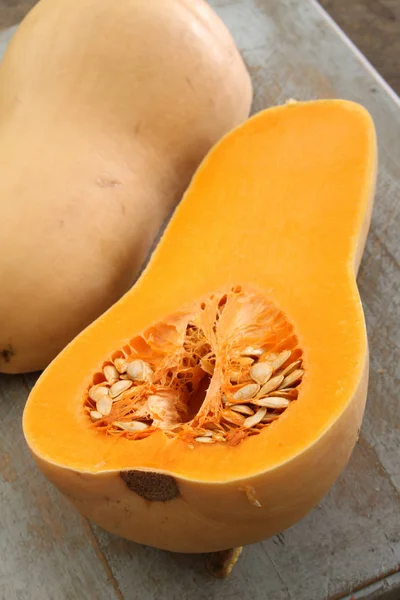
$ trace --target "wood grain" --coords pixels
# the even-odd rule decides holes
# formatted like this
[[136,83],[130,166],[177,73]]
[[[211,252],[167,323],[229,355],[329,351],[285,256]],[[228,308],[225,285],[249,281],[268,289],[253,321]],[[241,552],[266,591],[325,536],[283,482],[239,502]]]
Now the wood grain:
[[400,427],[398,384],[400,377],[400,308],[399,304],[400,258],[400,101],[335,27],[316,3],[293,0],[212,0],[212,4],[231,29],[250,69],[255,87],[254,111],[290,98],[343,97],[361,102],[369,109],[376,123],[380,153],[380,168],[375,211],[359,278],[360,291],[366,313],[371,351],[370,392],[360,440],[345,472],[326,498],[307,518],[279,536],[248,548],[228,580],[223,582],[211,579],[204,569],[204,556],[175,555],[144,547],[114,537],[87,523],[42,478],[32,464],[23,441],[20,422],[23,405],[35,377],[0,377],[0,599],[58,600],[156,598],[230,599],[242,596],[244,600],[351,600],[394,600],[400,598],[400,469],[399,465]]
[[0,375],[0,421],[1,425],[0,448],[0,598],[6,600],[54,600],[58,599],[119,600],[118,586],[101,561],[102,553],[97,541],[86,521],[72,508],[67,500],[59,495],[44,479],[35,467],[22,437],[21,426],[22,411],[30,387],[23,377],[15,377]]
[[394,0],[320,0],[321,5],[327,10],[338,24],[360,49],[395,90],[400,94],[400,1]]

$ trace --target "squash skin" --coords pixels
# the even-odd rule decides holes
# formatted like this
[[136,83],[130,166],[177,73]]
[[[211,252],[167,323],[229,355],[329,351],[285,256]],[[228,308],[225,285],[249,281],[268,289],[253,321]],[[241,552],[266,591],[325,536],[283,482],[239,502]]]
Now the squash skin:
[[[102,471],[102,466],[93,464],[95,473],[63,467],[40,447],[40,439],[33,426],[35,394],[37,400],[46,388],[46,378],[52,379],[51,369],[42,378],[42,391],[40,380],[28,403],[24,417],[25,436],[40,469],[75,505],[81,512],[108,530],[135,541],[178,552],[210,552],[259,541],[288,527],[304,516],[316,504],[332,485],[347,462],[358,436],[366,399],[368,375],[368,348],[361,304],[358,296],[355,279],[370,220],[376,172],[376,165],[371,165],[371,175],[368,179],[368,201],[352,235],[354,243],[346,270],[342,275],[346,288],[343,293],[350,294],[355,308],[357,324],[357,335],[361,340],[359,360],[356,372],[356,382],[343,409],[315,439],[289,459],[257,473],[252,472],[251,476],[229,477],[219,482],[211,472],[210,481],[191,478],[175,473],[173,468],[162,471],[176,479],[181,496],[166,502],[148,502],[128,490],[121,479],[119,471]],[[261,507],[256,507],[250,503],[244,490],[250,485]],[[212,455],[213,447],[198,449],[200,456]],[[118,310],[111,310],[104,318],[113,318],[118,322]],[[360,110],[349,103],[343,103],[345,110]],[[65,352],[64,356],[73,354],[73,343]],[[202,168],[206,170],[208,161],[212,161],[214,150]],[[279,107],[270,111],[284,111],[293,109]],[[147,276],[154,270],[154,263],[149,265]],[[129,442],[140,446],[144,442]],[[141,294],[133,289],[133,296]],[[281,427],[278,419],[276,431]],[[339,101],[332,103],[341,106]],[[125,298],[128,307],[128,294]]]
[[223,24],[203,0],[120,0],[82,0],[74,4],[66,0],[41,0],[21,25],[10,44],[0,70],[0,142],[2,218],[0,222],[0,280],[3,286],[0,301],[0,372],[13,373],[42,370],[74,336],[110,306],[132,285],[160,228],[180,198],[200,160],[221,136],[248,117],[252,95],[250,78],[231,37]]

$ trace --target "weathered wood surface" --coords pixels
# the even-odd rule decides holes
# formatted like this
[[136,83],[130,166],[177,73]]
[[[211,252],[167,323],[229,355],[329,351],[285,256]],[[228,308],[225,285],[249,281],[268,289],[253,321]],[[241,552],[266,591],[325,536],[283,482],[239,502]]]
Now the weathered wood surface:
[[368,58],[394,89],[400,94],[400,0],[319,0],[321,4],[331,15],[338,24]]
[[30,9],[36,4],[38,0],[0,0],[0,29],[5,29],[9,27],[13,26],[21,21]]
[[[360,600],[394,600],[400,598],[400,462],[398,456],[400,444],[400,424],[398,387],[400,371],[400,268],[400,101],[341,34],[319,7],[310,0],[212,0],[212,4],[231,29],[251,71],[255,88],[254,111],[294,96],[300,99],[338,96],[360,101],[371,111],[377,127],[380,150],[380,175],[371,231],[359,278],[359,286],[367,317],[371,351],[371,377],[368,404],[360,440],[345,472],[323,502],[303,521],[281,535],[246,549],[228,581],[213,580],[204,570],[204,557],[175,555],[140,546],[114,537],[87,523],[44,480],[34,467],[24,444],[21,429],[22,410],[34,376],[0,378],[0,599],[57,600],[163,598],[229,599],[242,596],[244,600],[338,600],[353,597]],[[0,37],[0,52],[6,38]]]

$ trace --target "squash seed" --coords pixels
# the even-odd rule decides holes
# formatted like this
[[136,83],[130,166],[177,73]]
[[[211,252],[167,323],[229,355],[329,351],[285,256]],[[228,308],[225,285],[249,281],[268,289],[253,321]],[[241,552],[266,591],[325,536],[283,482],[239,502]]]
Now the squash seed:
[[233,362],[236,363],[242,367],[246,367],[252,365],[254,362],[254,358],[251,357],[241,356],[239,358],[234,360]]
[[119,380],[110,387],[109,394],[112,399],[116,399],[119,395],[128,390],[133,384],[133,382],[129,380]]
[[260,385],[264,385],[270,378],[273,372],[273,368],[271,364],[267,362],[258,362],[251,367],[250,371],[250,375],[253,380]]
[[285,377],[289,375],[290,374],[301,365],[302,361],[301,359],[299,360],[297,360],[290,364],[284,369],[279,373]]
[[229,373],[229,379],[231,383],[244,383],[251,380],[250,379],[248,372],[245,372],[237,370],[234,370]]
[[258,393],[260,389],[260,385],[255,383],[251,383],[244,386],[238,390],[233,394],[233,399],[236,400],[246,400],[252,398]]
[[103,395],[96,403],[96,407],[98,412],[102,414],[104,416],[108,416],[110,413],[112,408],[112,404],[113,402],[109,395]]
[[231,423],[235,425],[240,426],[244,423],[245,419],[245,417],[241,414],[233,411],[229,409],[226,409],[220,412],[224,421]]
[[149,364],[139,359],[136,359],[128,363],[127,368],[127,373],[130,378],[134,381],[151,381],[153,375],[153,371]]
[[291,355],[291,351],[289,350],[283,350],[272,362],[272,366],[274,371],[277,371],[288,359]]
[[217,442],[221,442],[225,441],[225,438],[223,434],[219,433],[213,433],[212,439],[216,441]]
[[261,389],[257,395],[257,397],[264,397],[271,392],[277,389],[281,385],[285,378],[281,375],[277,375],[269,380]]
[[149,424],[139,421],[137,421],[133,420],[135,421],[125,422],[115,421],[113,424],[119,428],[129,432],[134,432],[143,431],[149,428]]
[[273,421],[278,419],[280,415],[281,414],[269,414],[267,413],[265,417],[262,419],[261,423],[268,423],[273,422]]
[[115,383],[119,378],[119,374],[117,370],[114,365],[106,365],[103,370],[104,375],[108,383]]
[[109,388],[104,386],[94,386],[89,389],[89,397],[95,402],[99,401],[103,396],[108,396],[109,390]]
[[287,408],[291,402],[289,400],[284,398],[274,397],[269,396],[265,398],[258,398],[253,400],[252,403],[256,405],[273,409],[280,409]]
[[242,404],[232,404],[230,408],[232,411],[237,412],[243,415],[251,416],[255,413],[254,412],[248,405]]
[[256,348],[252,346],[247,346],[241,353],[242,356],[249,357],[260,357],[264,352],[265,351],[261,348]]
[[125,358],[124,358],[119,357],[114,360],[114,364],[117,370],[120,374],[125,373],[127,369],[127,364]]
[[302,377],[304,373],[305,372],[301,369],[297,369],[291,373],[287,376],[284,379],[282,383],[279,387],[282,388],[290,387],[291,386],[298,382]]
[[242,426],[246,429],[253,427],[262,421],[266,414],[267,410],[265,407],[261,407],[255,414],[246,418]]
[[213,432],[210,430],[205,430],[205,431],[201,433],[201,437],[213,437]]
[[195,441],[202,443],[215,443],[215,441],[212,437],[200,436],[195,438]]
[[277,397],[286,398],[290,400],[294,400],[297,399],[298,395],[298,390],[295,388],[282,388],[284,389],[279,389],[274,391],[269,394],[270,397]]
[[100,412],[96,411],[92,410],[94,411],[90,411],[90,415],[92,422],[95,422],[100,420],[104,417],[103,416]]

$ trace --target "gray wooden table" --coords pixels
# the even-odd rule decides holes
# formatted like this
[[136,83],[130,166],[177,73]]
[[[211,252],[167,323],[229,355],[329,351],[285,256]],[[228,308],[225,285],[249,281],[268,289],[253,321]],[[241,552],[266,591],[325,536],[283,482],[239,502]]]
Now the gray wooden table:
[[[361,436],[347,469],[323,502],[303,521],[277,537],[246,549],[228,581],[213,580],[204,570],[204,557],[176,555],[137,545],[107,534],[86,521],[44,480],[31,461],[21,433],[21,415],[26,398],[35,380],[34,376],[0,377],[0,600],[44,600],[185,599],[302,600],[377,599],[400,599],[400,404],[399,393],[400,363],[400,101],[313,0],[211,0],[212,4],[230,28],[252,74],[255,91],[254,111],[293,98],[343,97],[361,102],[370,110],[376,123],[380,150],[380,167],[378,189],[371,230],[358,280],[367,318],[372,362],[368,403]],[[0,52],[4,49],[11,32],[0,34]]]

